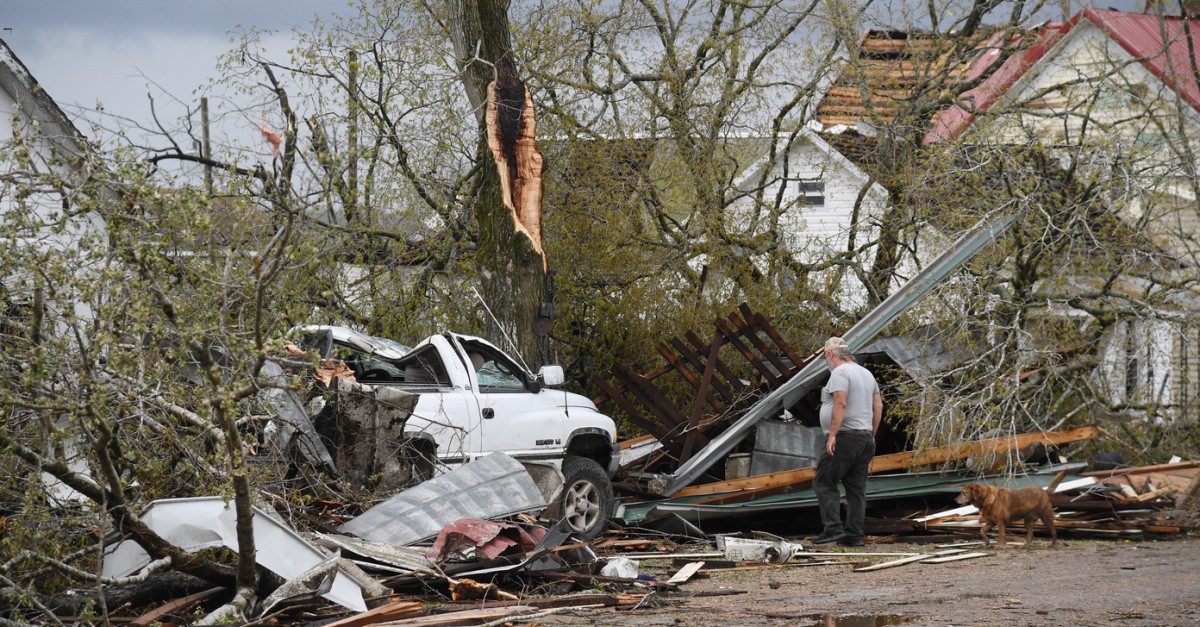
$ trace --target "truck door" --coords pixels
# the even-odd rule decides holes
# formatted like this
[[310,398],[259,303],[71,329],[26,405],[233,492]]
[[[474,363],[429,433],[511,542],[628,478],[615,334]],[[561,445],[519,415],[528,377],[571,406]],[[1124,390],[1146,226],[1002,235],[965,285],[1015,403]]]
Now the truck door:
[[565,416],[552,398],[553,390],[544,390],[534,394],[531,377],[509,357],[488,343],[476,339],[458,338],[477,396],[481,414],[484,452],[502,451],[514,457],[532,460],[560,458],[565,447]]
[[442,463],[451,464],[465,463],[477,456],[483,447],[482,417],[477,397],[472,388],[473,382],[459,362],[457,348],[444,336],[432,336],[424,345],[419,346],[403,358],[405,389],[421,395],[405,429],[406,433],[431,437],[437,446],[437,457]]

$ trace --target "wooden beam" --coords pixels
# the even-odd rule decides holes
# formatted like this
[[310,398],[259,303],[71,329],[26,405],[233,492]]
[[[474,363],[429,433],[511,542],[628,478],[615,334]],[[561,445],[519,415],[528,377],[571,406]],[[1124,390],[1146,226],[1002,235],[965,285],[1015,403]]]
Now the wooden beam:
[[[746,387],[741,378],[728,367],[719,357],[715,364],[717,371],[729,387],[734,395],[738,394]],[[702,340],[695,332],[690,330],[685,333],[685,338],[696,351],[702,352],[707,349],[709,345]]]
[[[1061,432],[1040,432],[980,440],[950,446],[878,456],[872,460],[869,472],[876,473],[944,462],[950,460],[1026,447],[1034,443],[1061,444],[1097,438],[1098,430],[1094,424]],[[689,487],[679,491],[673,496],[680,497],[723,494],[722,500],[734,497],[752,496],[768,489],[806,487],[815,475],[814,466],[799,469]]]
[[[653,383],[623,364],[617,363],[612,367],[610,371],[624,388],[638,400],[640,404],[651,412],[670,432],[674,432],[686,422],[673,403],[671,403]],[[669,442],[665,438],[660,438],[664,445],[669,446]]]
[[[697,376],[688,365],[691,361],[685,361],[685,357],[678,355],[664,343],[660,343],[657,348],[660,353],[675,369],[697,392],[698,396],[710,404],[715,412],[722,412],[725,406],[723,402],[708,392],[708,388],[701,389],[701,377]],[[702,365],[697,365],[700,372],[705,372],[706,368]]]
[[362,627],[382,622],[426,614],[424,602],[414,601],[405,601],[397,600],[332,623],[327,623],[324,627]]
[[705,565],[705,561],[695,561],[689,563],[677,571],[668,581],[668,583],[677,584],[685,583],[698,571]]
[[691,455],[700,427],[700,421],[706,398],[709,396],[709,390],[715,371],[715,363],[719,356],[719,351],[723,342],[720,334],[715,332],[708,356],[707,364],[697,389],[697,394],[690,412],[687,434],[684,441],[679,459],[680,463],[685,462]]
[[859,567],[852,570],[855,572],[867,572],[895,567],[934,558],[958,554],[965,553],[966,549],[950,549],[929,554],[918,554],[866,566]]
[[[707,367],[698,353],[678,338],[672,338],[670,341],[671,346],[683,357],[694,366],[697,372],[703,373]],[[736,399],[735,390],[731,390],[722,380],[720,377],[715,377],[712,384],[712,389],[716,391],[721,397],[725,403],[733,403]],[[719,373],[722,366],[719,360],[716,364]]]
[[742,334],[732,328],[722,318],[715,319],[715,325],[719,331],[726,339],[762,376],[769,384],[771,388],[775,388],[782,382],[780,378],[781,372],[777,373],[762,360],[758,357],[753,349],[742,341]]
[[[760,331],[753,318],[744,319],[735,312],[728,317],[730,321],[746,338],[756,350],[768,360],[777,371],[781,380],[785,380],[790,377],[791,372],[780,358],[779,354],[760,338]],[[793,363],[792,368],[796,368]]]
[[752,316],[758,325],[784,354],[792,364],[792,372],[797,372],[806,360],[800,357],[775,329],[770,322],[767,317],[750,310],[750,306],[743,303],[738,308],[748,322]]
[[168,620],[168,616],[177,615],[182,616],[193,606],[216,595],[225,591],[225,587],[215,587],[210,589],[177,599],[171,601],[132,620],[129,624],[141,627],[147,627],[155,623],[176,622]]
[[595,374],[593,381],[626,415],[626,419],[657,437],[661,441],[670,436],[670,429],[645,416],[625,397],[621,391],[613,387],[601,376]]

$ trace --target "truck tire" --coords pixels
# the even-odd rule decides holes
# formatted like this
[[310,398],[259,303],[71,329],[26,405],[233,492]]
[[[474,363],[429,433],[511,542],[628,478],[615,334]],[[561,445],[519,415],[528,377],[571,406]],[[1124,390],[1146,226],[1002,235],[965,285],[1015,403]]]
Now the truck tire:
[[608,518],[612,511],[614,498],[611,484],[605,472],[598,463],[591,459],[577,456],[569,456],[564,459],[562,467],[564,483],[559,503],[562,521],[566,523],[568,530],[585,540],[597,537],[607,528]]

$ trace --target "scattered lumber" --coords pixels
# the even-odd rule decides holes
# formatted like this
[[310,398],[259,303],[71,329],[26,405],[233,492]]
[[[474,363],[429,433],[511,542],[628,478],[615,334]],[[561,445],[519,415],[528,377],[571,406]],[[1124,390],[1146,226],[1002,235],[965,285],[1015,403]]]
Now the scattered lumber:
[[447,627],[461,625],[475,625],[511,617],[536,614],[537,608],[527,605],[513,605],[513,606],[466,610],[437,614],[394,621],[389,621],[389,625],[397,625],[431,627]]
[[367,611],[332,623],[328,623],[323,627],[362,627],[382,622],[395,620],[417,616],[425,613],[424,604],[416,601],[397,601],[390,602]]
[[687,564],[678,570],[667,582],[673,584],[680,584],[687,581],[698,571],[705,565],[705,561],[695,561]]
[[984,552],[974,552],[970,553],[965,553],[941,557],[936,557],[920,561],[921,563],[930,564],[942,563],[985,557],[992,554]]

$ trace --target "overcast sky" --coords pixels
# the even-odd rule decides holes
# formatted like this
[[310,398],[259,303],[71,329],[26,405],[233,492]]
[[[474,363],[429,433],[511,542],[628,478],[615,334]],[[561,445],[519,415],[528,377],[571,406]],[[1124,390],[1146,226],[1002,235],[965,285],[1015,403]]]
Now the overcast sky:
[[[286,51],[292,25],[307,26],[315,14],[347,13],[345,0],[4,0],[0,5],[0,34],[44,88],[72,118],[101,101],[108,112],[145,121],[149,116],[146,88],[151,81],[179,99],[192,100],[192,91],[215,73],[216,58],[231,47],[229,31],[252,25],[279,31],[269,49]],[[81,130],[87,132],[87,124],[76,121]]]

